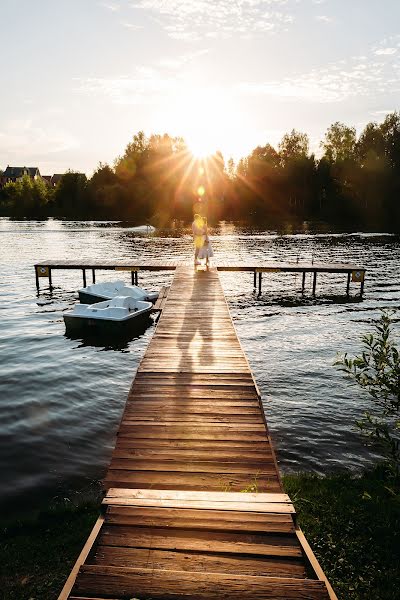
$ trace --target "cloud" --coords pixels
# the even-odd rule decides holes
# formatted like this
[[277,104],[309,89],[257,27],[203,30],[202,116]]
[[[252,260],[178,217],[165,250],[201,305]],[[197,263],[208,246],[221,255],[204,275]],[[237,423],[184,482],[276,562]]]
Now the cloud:
[[121,22],[121,24],[122,26],[131,30],[140,30],[144,28],[144,27],[145,26],[136,24],[129,22]]
[[110,99],[114,104],[129,105],[151,104],[158,103],[160,99],[160,95],[174,91],[176,84],[176,78],[172,77],[164,77],[154,71],[152,75],[147,76],[143,73],[140,77],[140,67],[134,77],[96,78],[90,78],[83,80],[79,80],[78,92],[83,94],[97,97],[101,95]]
[[392,57],[387,53],[380,54],[380,61],[375,56],[376,50],[369,57],[361,56],[339,61],[304,73],[298,76],[294,77],[262,82],[242,82],[236,86],[238,93],[245,95],[265,95],[279,97],[285,99],[295,99],[317,103],[340,102],[350,98],[368,96],[372,98],[382,94],[396,93],[400,92],[400,61],[393,63]]
[[387,47],[389,48],[384,48],[376,50],[375,53],[375,54],[379,56],[383,56],[387,55],[389,56],[394,54],[397,52],[397,48],[393,48]]
[[102,5],[101,6],[113,12],[116,12],[120,10],[120,5],[116,3],[110,3],[104,2],[100,4]]
[[296,4],[298,0],[137,0],[131,6],[136,9],[144,10],[156,15],[161,25],[171,38],[189,41],[195,41],[205,37],[215,38],[219,37],[223,38],[269,32],[286,28],[294,20],[289,11],[290,4]]
[[209,52],[207,48],[197,50],[172,57],[165,57],[149,65],[138,65],[134,70],[132,75],[101,78],[74,79],[77,84],[75,91],[84,95],[108,97],[114,104],[135,105],[159,103],[163,94],[175,95],[184,78],[184,67]]
[[30,156],[39,155],[47,155],[59,153],[75,148],[79,146],[78,140],[69,133],[58,127],[38,125],[32,118],[10,120],[0,131],[0,147],[7,148],[7,160],[12,161],[17,160],[26,155],[28,150]]
[[328,23],[332,23],[333,21],[334,20],[330,17],[326,15],[319,15],[315,16],[315,19],[321,22]]

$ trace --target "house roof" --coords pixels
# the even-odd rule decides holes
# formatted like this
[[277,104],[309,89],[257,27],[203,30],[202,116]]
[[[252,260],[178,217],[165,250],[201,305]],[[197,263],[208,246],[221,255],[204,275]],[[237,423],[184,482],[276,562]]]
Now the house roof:
[[53,183],[57,183],[63,176],[63,174],[53,174],[53,176],[51,178],[51,182]]
[[8,177],[12,178],[17,177],[21,177],[26,174],[28,174],[28,169],[25,167],[15,167],[7,166],[3,174],[4,177]]
[[29,175],[33,178],[41,173],[37,167],[17,167],[7,166],[3,174],[3,177],[16,178],[21,177],[25,175]]

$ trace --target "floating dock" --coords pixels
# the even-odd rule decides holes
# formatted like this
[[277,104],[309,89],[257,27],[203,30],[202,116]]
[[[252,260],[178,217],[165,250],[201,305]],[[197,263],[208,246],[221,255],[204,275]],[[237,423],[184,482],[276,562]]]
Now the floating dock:
[[188,266],[177,266],[156,330],[134,378],[120,425],[111,462],[104,481],[105,495],[103,509],[60,595],[58,600],[128,600],[132,599],[197,600],[338,600],[297,523],[295,508],[283,489],[258,389],[232,322],[217,270],[195,272]]
[[[360,283],[360,296],[363,296],[366,269],[352,264],[340,263],[298,263],[270,262],[244,263],[238,264],[229,262],[221,263],[213,261],[214,268],[218,271],[245,272],[253,273],[254,288],[257,288],[257,275],[258,277],[258,292],[260,296],[262,289],[262,275],[270,273],[302,273],[302,283],[301,292],[304,293],[307,272],[313,274],[312,293],[314,297],[316,293],[317,277],[318,273],[333,273],[347,275],[346,295],[350,296],[350,281]],[[50,290],[52,286],[52,270],[82,270],[83,288],[87,286],[87,271],[92,272],[92,282],[96,283],[96,270],[126,271],[131,273],[132,284],[138,284],[138,272],[143,271],[175,271],[178,266],[188,266],[188,261],[168,261],[144,260],[134,261],[111,260],[105,261],[71,260],[44,261],[34,264],[37,292],[40,288],[40,278],[44,277],[48,279]]]

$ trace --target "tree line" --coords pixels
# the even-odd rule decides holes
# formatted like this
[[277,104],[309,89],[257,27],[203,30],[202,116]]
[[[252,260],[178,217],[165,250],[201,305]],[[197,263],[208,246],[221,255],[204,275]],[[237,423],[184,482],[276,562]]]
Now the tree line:
[[236,164],[231,158],[226,162],[220,152],[204,160],[195,159],[182,138],[174,138],[167,134],[146,136],[143,132],[138,132],[112,166],[100,164],[91,177],[71,171],[64,174],[55,188],[50,188],[44,180],[32,180],[27,176],[18,181],[5,184],[0,190],[0,214],[20,218],[44,218],[50,216],[69,219],[106,219],[150,222],[159,226],[168,226],[172,220],[190,221],[194,210],[206,212],[211,221],[221,219],[279,223],[288,219],[325,221],[336,225],[349,224],[398,230],[400,223],[400,113],[394,112],[387,115],[382,123],[368,123],[358,137],[355,129],[337,121],[329,127],[321,144],[322,155],[319,159],[311,152],[307,134],[294,130],[284,135],[276,149],[270,144],[259,146]]

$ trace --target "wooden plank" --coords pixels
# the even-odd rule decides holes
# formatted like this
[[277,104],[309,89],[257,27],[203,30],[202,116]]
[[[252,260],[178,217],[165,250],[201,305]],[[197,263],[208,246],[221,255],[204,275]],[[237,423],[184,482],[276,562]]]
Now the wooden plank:
[[253,577],[240,575],[165,570],[124,568],[99,565],[86,565],[81,568],[73,593],[78,596],[103,593],[107,596],[138,597],[145,599],[153,598],[157,599],[170,600],[186,598],[188,600],[226,600],[230,599],[251,600],[328,600],[325,583],[321,581],[301,580],[294,578]]
[[144,526],[155,527],[164,527],[186,529],[206,529],[210,531],[243,531],[257,533],[295,533],[293,521],[291,514],[265,513],[217,510],[204,510],[173,508],[119,506],[109,505],[107,509],[107,524]]
[[305,570],[301,559],[278,557],[260,557],[252,555],[245,556],[188,552],[177,552],[164,550],[106,546],[98,545],[91,559],[91,564],[125,567],[130,567],[134,564],[137,569],[147,568],[152,569],[179,569],[183,571],[223,573],[230,573],[243,575],[305,578]]
[[168,490],[144,489],[132,489],[110,488],[107,493],[107,498],[120,497],[121,496],[134,499],[141,499],[160,500],[164,499],[173,500],[196,500],[222,502],[229,504],[239,502],[243,504],[250,504],[254,506],[258,503],[291,503],[289,496],[284,493],[243,493],[221,492],[213,492],[201,491],[197,492],[191,491],[179,491],[174,489]]
[[141,449],[121,448],[118,444],[116,448],[113,452],[112,458],[122,458],[155,459],[161,459],[164,461],[183,461],[185,460],[193,462],[212,461],[222,461],[226,463],[241,463],[243,459],[247,459],[251,462],[259,461],[263,463],[271,460],[271,452],[266,451],[262,452],[254,451],[241,451],[238,454],[238,450],[232,451],[204,450],[194,449],[190,450],[180,449],[174,449],[154,447]]
[[147,548],[204,552],[242,554],[262,556],[301,557],[302,553],[296,537],[276,534],[268,534],[222,531],[210,531],[190,528],[182,530],[180,529],[143,527],[110,525],[104,525],[98,539],[101,545],[124,547]]
[[[184,490],[199,490],[222,491],[226,489],[232,490],[238,492],[248,488],[254,481],[255,475],[251,474],[211,473],[184,473],[171,471],[167,472],[143,471],[129,471],[109,469],[103,483],[106,487],[143,488],[169,489]],[[278,479],[276,474],[266,475],[260,474],[256,480],[258,489],[262,492],[270,491],[275,492],[279,491],[280,487]]]
[[59,596],[58,595],[58,600],[67,600],[74,584],[80,568],[87,558],[98,535],[98,534],[102,527],[105,519],[102,514],[97,520],[81,552],[78,557],[76,562],[72,569],[68,578],[67,579]]
[[166,460],[148,459],[140,459],[136,457],[122,458],[113,457],[109,469],[112,470],[150,471],[163,472],[200,473],[207,473],[246,474],[249,480],[255,475],[263,476],[265,475],[270,476],[275,474],[275,466],[272,462],[269,464],[262,460],[257,462],[243,461],[237,463],[231,462],[227,463],[220,461],[180,461],[176,460],[172,463]]

